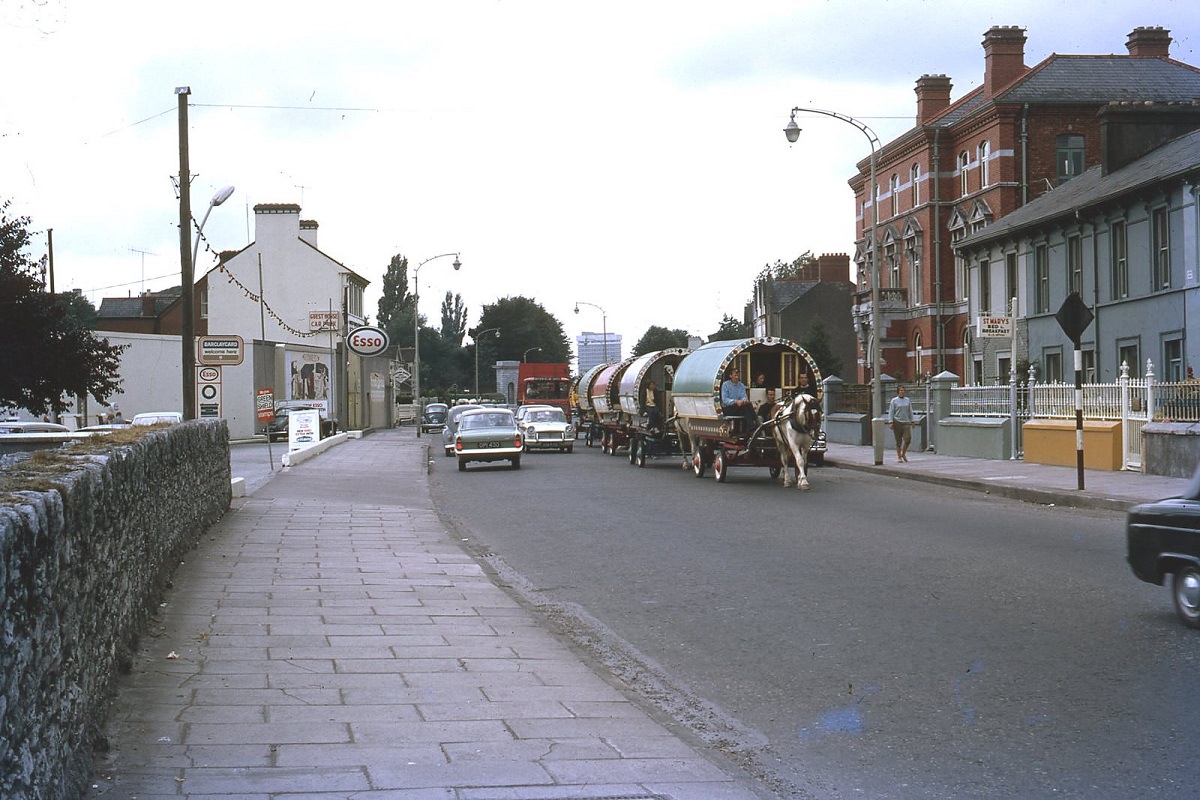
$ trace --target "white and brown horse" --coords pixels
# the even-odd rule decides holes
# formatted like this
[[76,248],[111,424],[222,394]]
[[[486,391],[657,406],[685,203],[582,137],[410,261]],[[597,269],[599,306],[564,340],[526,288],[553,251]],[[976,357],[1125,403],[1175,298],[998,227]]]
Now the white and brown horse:
[[788,467],[795,469],[795,484],[798,489],[805,490],[809,488],[807,473],[809,452],[820,430],[822,415],[819,401],[813,395],[799,394],[782,404],[774,413],[772,431],[782,464],[782,483],[785,488],[793,485]]

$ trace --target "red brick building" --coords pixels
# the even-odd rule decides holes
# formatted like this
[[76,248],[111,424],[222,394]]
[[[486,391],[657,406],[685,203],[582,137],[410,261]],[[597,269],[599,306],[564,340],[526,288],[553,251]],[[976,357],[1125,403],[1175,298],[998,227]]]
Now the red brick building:
[[[858,208],[856,254],[859,290],[855,298],[854,321],[859,343],[859,380],[869,382],[874,333],[870,329],[871,257],[879,258],[883,373],[904,381],[948,370],[973,383],[968,357],[975,322],[967,316],[967,272],[955,253],[956,242],[1101,161],[1099,110],[1111,102],[1190,102],[1200,97],[1200,69],[1169,58],[1170,32],[1161,28],[1138,27],[1127,36],[1127,55],[1052,55],[1031,68],[1024,63],[1025,31],[1020,27],[994,26],[983,35],[984,83],[957,101],[951,100],[952,80],[946,75],[922,75],[916,82],[916,124],[911,130],[876,150],[876,196],[879,229],[872,238],[873,211],[869,194],[870,157],[858,163],[858,174],[850,180]],[[1019,279],[1013,263],[1003,296],[990,298],[992,314],[1005,314]]]

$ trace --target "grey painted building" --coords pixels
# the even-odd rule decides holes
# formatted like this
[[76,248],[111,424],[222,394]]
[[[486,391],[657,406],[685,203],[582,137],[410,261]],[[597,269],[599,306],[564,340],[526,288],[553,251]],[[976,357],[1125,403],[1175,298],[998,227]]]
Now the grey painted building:
[[[957,249],[967,268],[969,304],[972,324],[982,315],[1002,315],[1010,297],[1017,298],[1018,362],[1026,358],[1037,367],[1038,381],[1073,381],[1073,348],[1054,316],[1070,293],[1077,291],[1096,316],[1080,342],[1085,380],[1109,382],[1119,377],[1122,363],[1128,364],[1131,376],[1144,377],[1147,359],[1152,360],[1157,380],[1182,380],[1200,356],[1196,325],[1187,326],[1200,310],[1200,256],[1197,245],[1200,219],[1200,101],[1180,104],[1112,104],[1100,112],[1104,161],[964,239]],[[973,337],[966,343],[972,361],[990,383],[1010,341]]]

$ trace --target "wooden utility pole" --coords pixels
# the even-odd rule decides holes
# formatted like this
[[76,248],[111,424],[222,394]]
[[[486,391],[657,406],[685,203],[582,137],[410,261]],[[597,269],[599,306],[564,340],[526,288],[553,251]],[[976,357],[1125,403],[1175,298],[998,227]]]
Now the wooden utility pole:
[[194,265],[192,265],[189,149],[188,138],[188,99],[191,87],[175,88],[178,99],[179,177],[179,211],[181,278],[181,316],[182,410],[184,420],[191,420],[196,418],[195,385],[195,344],[193,310]]

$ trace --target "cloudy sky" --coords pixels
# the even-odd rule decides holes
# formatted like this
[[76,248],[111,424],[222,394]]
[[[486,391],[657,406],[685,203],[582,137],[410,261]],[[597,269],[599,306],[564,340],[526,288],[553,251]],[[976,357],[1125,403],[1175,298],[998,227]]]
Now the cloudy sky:
[[[474,323],[482,306],[505,296],[530,296],[559,318],[572,339],[584,330],[621,332],[629,350],[650,324],[709,334],[725,313],[738,317],[763,266],[804,253],[852,252],[854,201],[846,182],[870,149],[865,136],[843,122],[805,114],[800,142],[789,146],[781,131],[793,106],[832,109],[864,121],[886,143],[913,126],[915,80],[924,73],[948,74],[956,100],[983,80],[982,34],[996,23],[1026,28],[1026,64],[1060,53],[1124,53],[1126,36],[1134,27],[1156,25],[1172,30],[1174,59],[1200,65],[1200,2],[973,2],[618,0],[598,4],[559,0],[464,0],[376,2],[92,0],[0,0],[0,60],[7,83],[0,95],[0,200],[11,200],[10,214],[28,215],[44,253],[46,228],[53,229],[56,289],[82,289],[93,302],[179,283],[178,206],[171,178],[179,172],[176,86],[191,86],[190,157],[196,218],[220,186],[235,185],[236,193],[210,216],[204,234],[215,250],[240,249],[254,239],[252,207],[259,203],[299,203],[303,218],[318,221],[320,249],[370,280],[366,309],[375,317],[383,272],[395,253],[414,263],[450,250],[461,253],[462,271],[454,272],[447,257],[421,269],[421,311],[435,321],[445,291],[461,293]],[[212,266],[214,256],[201,252],[197,274]]]

